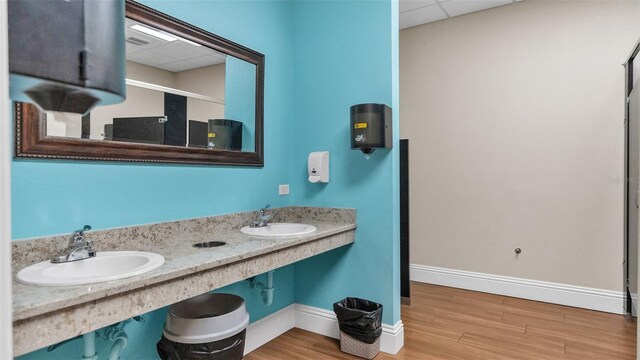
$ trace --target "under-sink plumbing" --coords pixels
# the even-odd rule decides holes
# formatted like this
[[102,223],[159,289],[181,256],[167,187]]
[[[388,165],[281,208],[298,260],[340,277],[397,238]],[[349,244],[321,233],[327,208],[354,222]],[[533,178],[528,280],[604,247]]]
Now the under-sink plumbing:
[[120,359],[120,354],[123,348],[127,346],[128,342],[128,336],[123,328],[111,327],[106,330],[107,334],[105,334],[113,343],[109,352],[108,359],[111,360],[116,360]]
[[96,349],[96,336],[100,337],[107,341],[113,342],[109,351],[107,359],[110,360],[116,360],[120,359],[120,355],[123,348],[127,346],[128,342],[128,336],[125,331],[125,326],[133,320],[139,322],[144,322],[144,318],[140,316],[135,317],[107,327],[101,330],[92,331],[88,333],[66,340],[48,347],[46,351],[51,352],[55,350],[59,347],[69,342],[82,338],[84,343],[82,360],[98,360],[99,358]]
[[[82,359],[91,360],[98,360],[98,357],[95,346],[95,342],[96,332],[92,331],[83,335],[82,334],[84,345],[84,350]],[[47,349],[51,352],[52,350]]]
[[263,283],[256,280],[256,276],[247,279],[249,282],[251,287],[260,291],[264,303],[268,306],[272,305],[274,291],[275,289],[273,284],[274,280],[273,279],[273,275],[274,271],[273,270],[266,273],[266,284]]

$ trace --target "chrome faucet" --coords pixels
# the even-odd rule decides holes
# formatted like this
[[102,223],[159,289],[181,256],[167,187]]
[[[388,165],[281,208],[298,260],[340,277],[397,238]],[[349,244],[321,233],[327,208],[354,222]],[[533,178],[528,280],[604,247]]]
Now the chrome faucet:
[[264,208],[260,209],[257,214],[257,219],[251,222],[250,227],[255,228],[260,227],[264,227],[268,225],[268,221],[270,220],[272,216],[270,215],[265,214],[266,210],[271,206],[267,204]]
[[86,225],[81,229],[77,230],[72,233],[68,248],[61,254],[52,258],[51,263],[63,263],[86,259],[91,257],[95,257],[96,253],[92,246],[93,246],[93,242],[84,238],[84,232],[92,229],[90,225]]

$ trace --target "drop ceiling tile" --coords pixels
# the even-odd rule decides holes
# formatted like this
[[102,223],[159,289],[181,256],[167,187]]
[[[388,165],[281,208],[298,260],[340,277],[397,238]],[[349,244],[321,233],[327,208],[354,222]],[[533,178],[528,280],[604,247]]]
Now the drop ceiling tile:
[[146,52],[144,53],[151,57],[157,58],[161,63],[162,64],[174,62],[184,60],[172,53],[160,52],[155,49]]
[[400,13],[411,10],[431,5],[435,4],[437,2],[434,0],[400,0],[399,3],[399,11]]
[[126,17],[125,18],[125,26],[128,28],[133,25],[138,24],[138,22]]
[[159,67],[159,68],[173,72],[178,72],[187,70],[195,68],[199,67],[198,66],[192,63],[185,61],[176,61],[178,62],[169,63],[157,66]]
[[138,33],[132,35],[127,34],[125,39],[134,38],[133,40],[136,41],[142,40],[144,42],[140,45],[135,45],[128,42],[124,42],[128,45],[133,45],[136,49],[145,50],[152,49],[163,45],[167,42],[161,40],[150,37],[144,36]]
[[202,54],[198,51],[199,47],[180,41],[175,41],[153,49],[156,52],[160,53],[165,54],[169,57],[173,58],[177,60],[181,60],[188,59],[194,57],[202,56]]
[[176,37],[176,41],[168,41],[157,38],[132,29],[130,27],[139,23],[127,18],[125,21],[126,26],[125,33],[127,38],[132,37],[148,42],[148,44],[136,45],[126,42],[126,48],[127,60],[133,61],[142,64],[175,72],[187,70],[217,64],[224,63],[226,59],[226,55],[208,47],[204,46],[199,46]]
[[447,16],[437,4],[428,6],[412,10],[401,13],[399,17],[400,29],[406,28],[423,24],[440,20],[447,18]]
[[146,51],[142,52],[139,52],[131,54],[127,54],[127,60],[133,61],[142,64],[150,66],[157,66],[165,62],[165,61],[151,52]]
[[215,53],[217,54],[209,55],[216,58],[217,58],[217,63],[225,63],[228,55],[221,54]]
[[205,55],[214,54],[218,56],[226,56],[226,55],[220,52],[213,49],[209,48],[205,46],[199,46],[201,47],[196,47],[196,53],[197,51],[199,55]]
[[137,52],[144,51],[143,46],[134,45],[127,42],[125,42],[125,46],[127,57],[128,59],[128,55],[133,54]]
[[182,60],[165,53],[157,52],[153,49],[148,51],[138,52],[131,55],[133,61],[141,62],[141,63],[153,66],[175,62]]
[[510,4],[512,3],[512,0],[450,0],[441,2],[441,5],[451,18],[452,17],[462,15],[495,7]]
[[213,65],[223,63],[225,62],[225,58],[220,56],[208,55],[207,56],[203,56],[195,58],[189,59],[189,62],[200,67]]
[[132,29],[130,27],[126,27],[125,32],[125,39],[132,37],[143,40],[148,43],[140,47],[153,48],[169,43],[167,41],[154,37]]

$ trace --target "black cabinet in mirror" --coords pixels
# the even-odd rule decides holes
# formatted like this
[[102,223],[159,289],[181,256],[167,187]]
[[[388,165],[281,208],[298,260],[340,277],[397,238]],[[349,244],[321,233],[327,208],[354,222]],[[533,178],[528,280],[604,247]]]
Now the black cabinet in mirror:
[[210,164],[263,166],[263,123],[264,55],[133,1],[127,1],[125,25],[126,55],[126,101],[120,104],[97,107],[84,116],[78,114],[44,111],[29,103],[16,103],[16,157],[25,157]]

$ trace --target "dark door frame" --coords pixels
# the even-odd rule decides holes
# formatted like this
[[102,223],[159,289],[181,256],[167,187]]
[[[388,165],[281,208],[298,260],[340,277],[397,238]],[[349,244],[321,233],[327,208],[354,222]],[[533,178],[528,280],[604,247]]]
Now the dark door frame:
[[624,305],[626,314],[631,316],[632,310],[632,300],[629,288],[629,262],[628,258],[629,252],[629,213],[628,209],[629,181],[630,166],[629,161],[629,144],[630,140],[629,125],[629,96],[633,89],[633,67],[634,61],[640,61],[640,58],[636,59],[640,50],[640,40],[639,40],[625,63],[623,64],[625,68],[625,95],[624,99],[625,113],[625,152],[624,197],[624,271],[623,284],[625,291],[625,301]]
[[400,259],[401,267],[400,271],[401,303],[406,305],[410,305],[410,277],[409,238],[409,150],[409,139],[401,139],[400,142],[400,193]]

